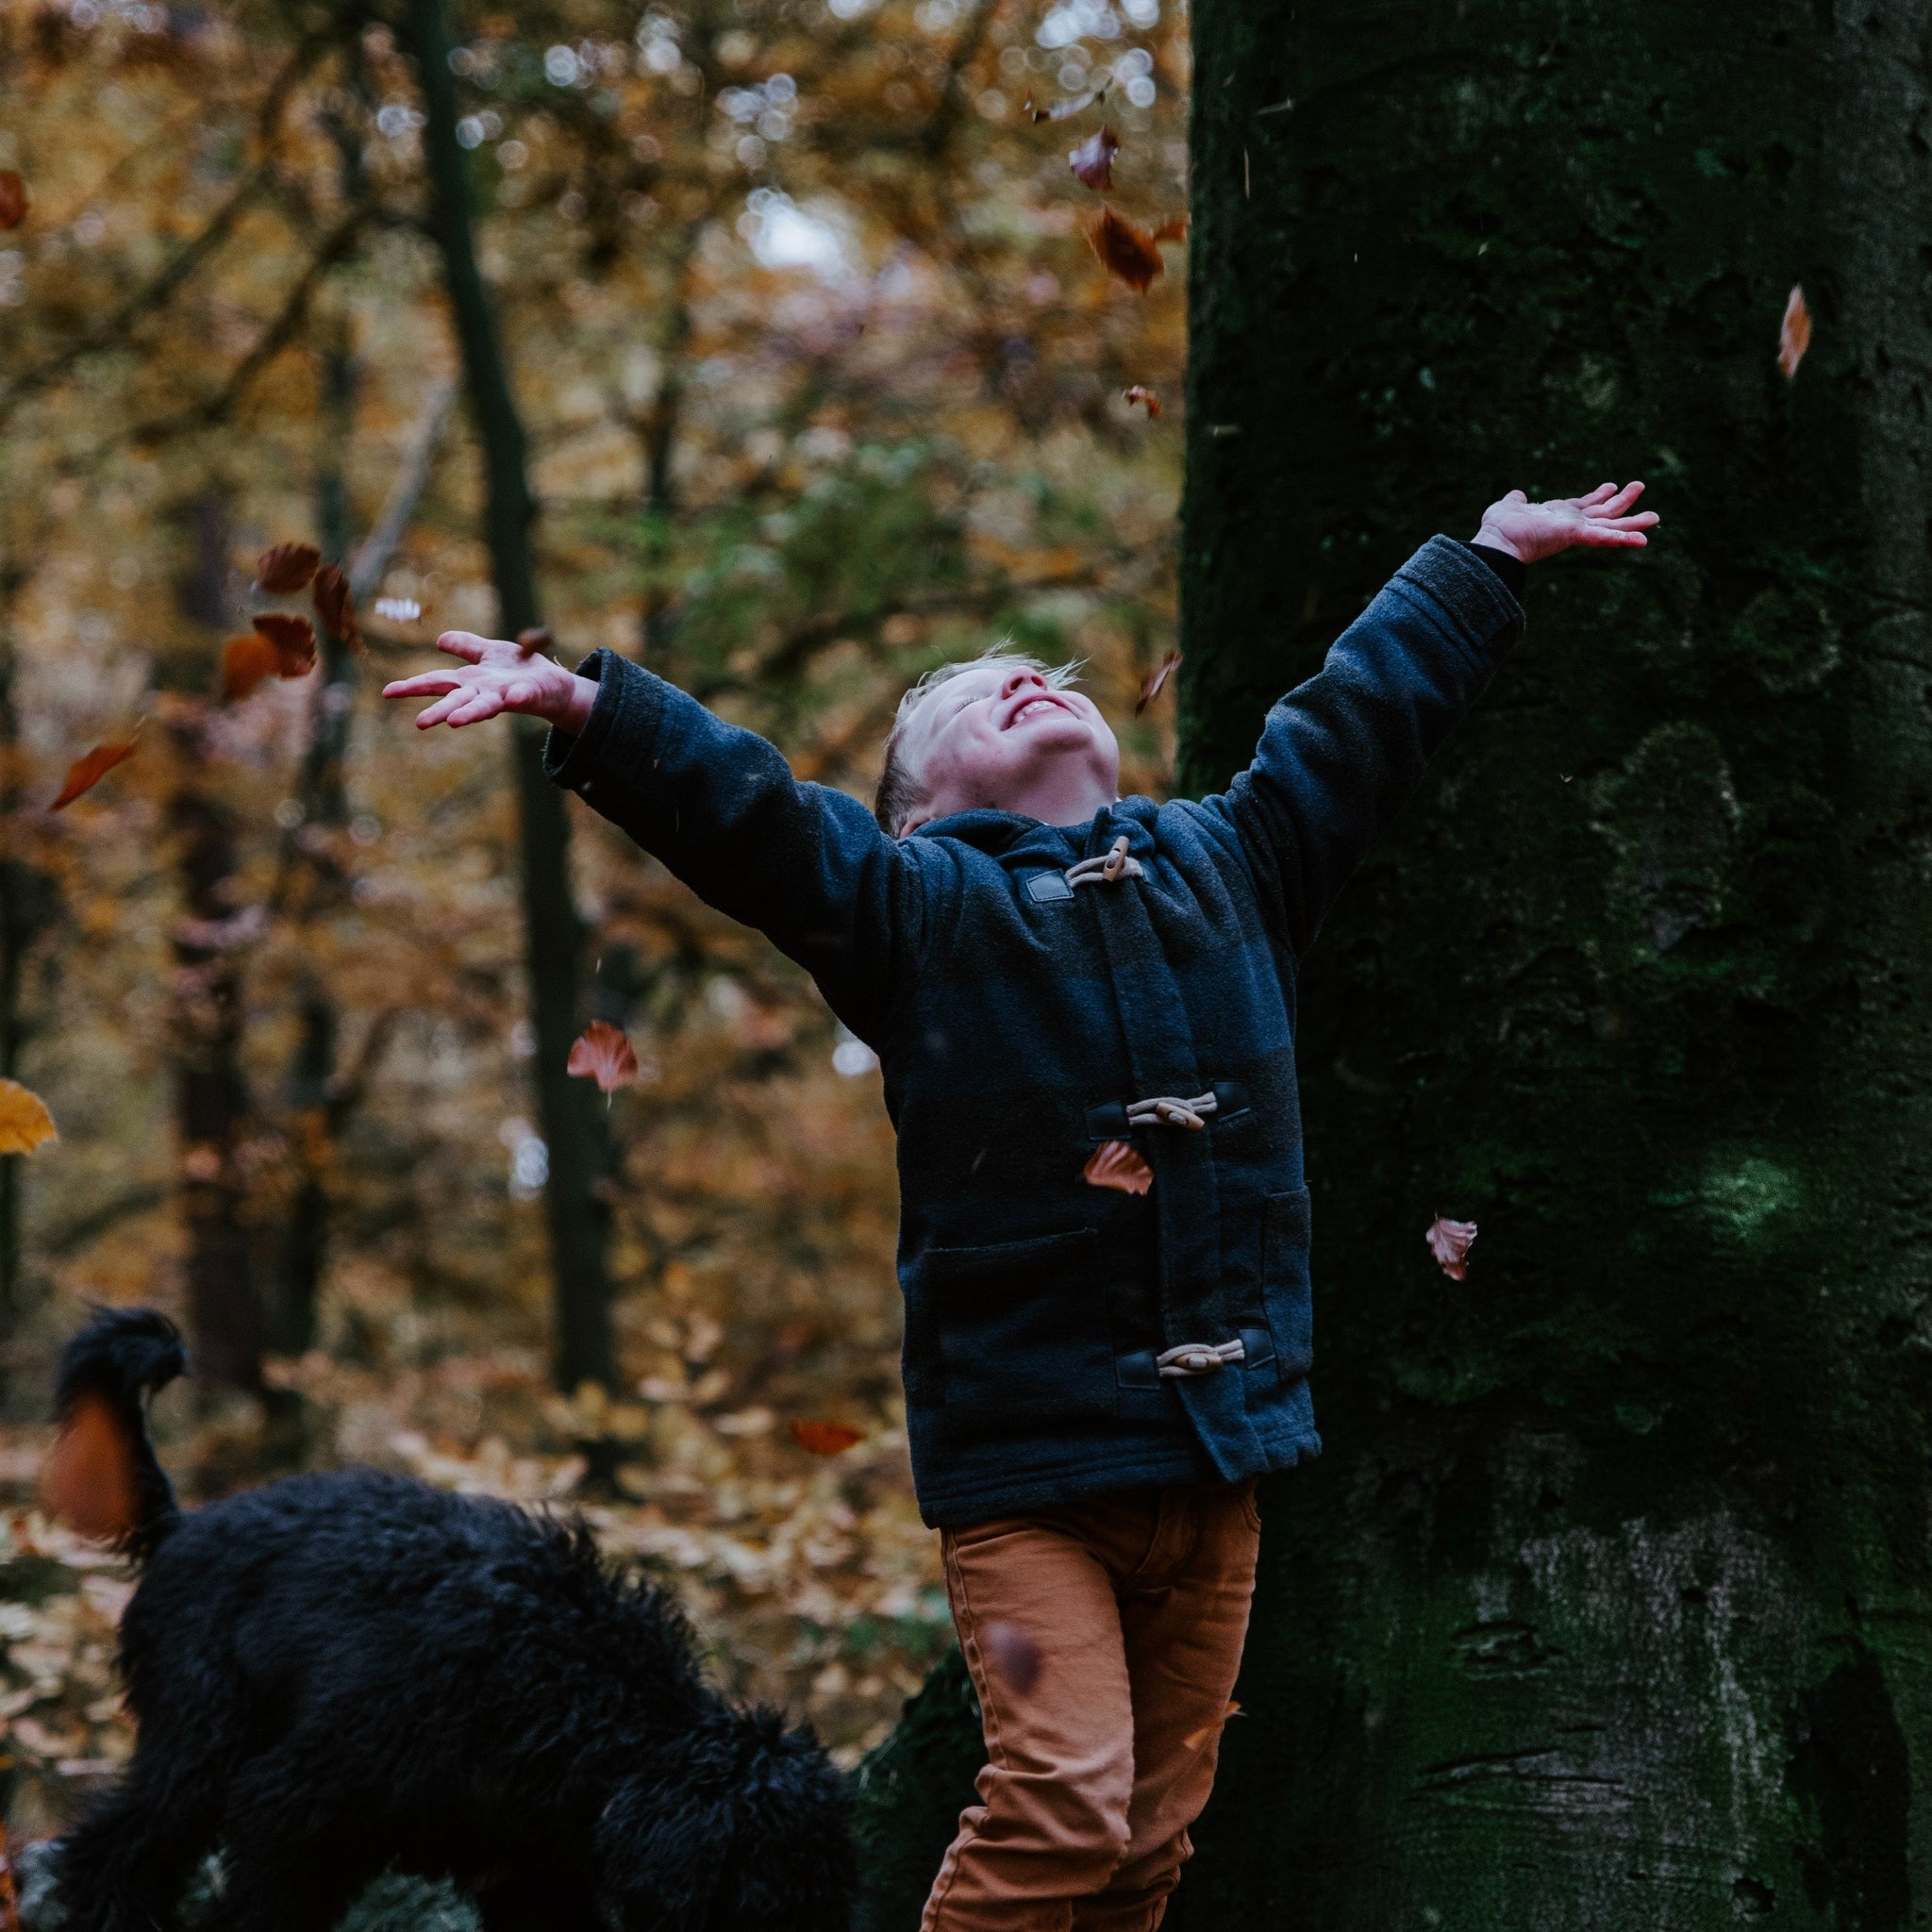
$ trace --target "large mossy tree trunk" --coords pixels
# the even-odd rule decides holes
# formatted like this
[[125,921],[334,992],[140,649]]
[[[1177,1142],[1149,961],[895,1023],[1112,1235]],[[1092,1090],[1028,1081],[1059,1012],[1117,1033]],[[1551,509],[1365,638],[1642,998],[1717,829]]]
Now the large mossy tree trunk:
[[[1527,638],[1333,915],[1303,971],[1300,1050],[1315,1223],[1316,1392],[1326,1455],[1265,1485],[1263,1570],[1241,1700],[1170,1928],[1711,1931],[1745,1921],[1889,1932],[1932,1913],[1932,1592],[1925,1465],[1932,1310],[1932,654],[1927,484],[1932,119],[1925,1],[1653,9],[1498,0],[1195,0],[1191,348],[1184,573],[1183,782],[1211,790],[1249,757],[1261,720],[1417,541],[1437,528],[1463,537],[1504,488],[1558,494],[1641,474],[1666,525],[1643,558],[1566,558],[1532,572]],[[889,1846],[906,1786],[958,1774],[908,1729],[868,1767],[867,1834]],[[1481,1224],[1467,1283],[1436,1273],[1421,1236],[1439,1212]],[[1794,381],[1773,361],[1791,284],[1804,283],[1818,331]],[[906,1886],[875,1901],[876,1932],[917,1924]]]
[[[1512,484],[1544,495],[1641,474],[1666,523],[1645,558],[1571,558],[1532,571],[1527,638],[1305,963],[1300,1048],[1316,1226],[1317,1398],[1327,1454],[1269,1486],[1263,1577],[1237,1723],[1177,1924],[1710,1929],[1744,1919],[1882,1932],[1932,1912],[1932,1596],[1925,1451],[1932,1336],[1932,629],[1927,629],[1932,101],[1924,1],[1675,8],[1197,0],[1189,484],[1185,518],[1185,782],[1217,786],[1248,754],[1266,703],[1303,675],[1409,546],[1434,528],[1469,536],[1484,502]],[[1433,1269],[1420,1237],[1438,1212],[1481,1224],[1469,1282]],[[1773,360],[1791,284],[1817,315],[1816,344],[1792,381]]]

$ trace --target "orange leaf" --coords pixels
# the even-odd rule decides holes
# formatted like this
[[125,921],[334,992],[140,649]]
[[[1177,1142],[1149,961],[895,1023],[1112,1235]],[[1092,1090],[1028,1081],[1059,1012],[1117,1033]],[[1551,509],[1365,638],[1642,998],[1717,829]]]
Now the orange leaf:
[[138,736],[123,741],[109,741],[96,746],[82,757],[68,771],[59,792],[50,806],[49,810],[60,810],[91,789],[110,770],[132,756],[138,747],[139,741]]
[[1459,1281],[1466,1279],[1466,1256],[1477,1234],[1476,1224],[1457,1222],[1438,1217],[1425,1232],[1425,1241],[1437,1264],[1448,1277]]
[[287,680],[303,676],[313,668],[316,658],[317,641],[312,623],[305,616],[270,612],[256,614],[251,621],[255,628],[270,642],[276,654],[278,675]]
[[1219,1735],[1227,1721],[1240,1713],[1241,1707],[1239,1702],[1230,1700],[1221,1719],[1200,1727],[1187,1736],[1183,1740],[1184,1748],[1196,1749]]
[[1103,125],[1095,133],[1072,150],[1069,156],[1069,168],[1086,186],[1098,192],[1106,192],[1113,187],[1111,169],[1114,157],[1119,152],[1120,142],[1108,126]]
[[1015,1624],[1004,1621],[989,1624],[980,1635],[981,1645],[991,1663],[1016,1693],[1024,1697],[1033,1690],[1040,1676],[1043,1661],[1040,1644],[1029,1632]]
[[308,587],[320,563],[320,552],[314,544],[289,542],[275,545],[262,555],[258,562],[257,583],[261,590],[271,594],[290,594]]
[[122,1425],[106,1401],[95,1394],[76,1398],[42,1467],[39,1489],[42,1507],[85,1538],[118,1539],[133,1528],[137,1508],[131,1448]]
[[827,1422],[792,1420],[788,1422],[788,1430],[799,1446],[815,1456],[831,1457],[849,1449],[862,1440],[863,1431],[846,1424]]
[[1103,1143],[1090,1158],[1083,1169],[1083,1177],[1088,1184],[1137,1195],[1145,1194],[1153,1185],[1154,1175],[1144,1158],[1126,1141],[1109,1141]]
[[223,695],[229,703],[239,703],[249,695],[266,680],[278,673],[280,661],[276,647],[257,630],[229,639],[224,648],[222,671]]
[[608,1095],[624,1087],[636,1083],[641,1074],[636,1054],[623,1032],[606,1021],[593,1021],[572,1046],[566,1069],[571,1076],[594,1078],[600,1090]]
[[1189,218],[1184,215],[1170,218],[1160,224],[1153,230],[1152,238],[1157,243],[1185,241],[1189,228]]
[[1151,282],[1164,272],[1164,264],[1153,238],[1109,206],[1103,208],[1087,229],[1089,242],[1107,270],[1137,291],[1144,293]]
[[0,230],[9,230],[19,225],[25,218],[29,205],[26,188],[23,177],[16,170],[0,171]]
[[1782,320],[1777,361],[1779,367],[1788,379],[1793,378],[1810,342],[1812,328],[1811,317],[1801,286],[1793,286]]
[[1140,716],[1158,696],[1182,659],[1179,651],[1170,651],[1164,658],[1161,663],[1142,680],[1135,709],[1136,716]]
[[1123,391],[1123,399],[1129,406],[1139,404],[1144,407],[1150,420],[1158,419],[1162,413],[1162,407],[1156,391],[1144,385],[1135,384]]
[[352,651],[361,654],[362,641],[346,574],[339,563],[331,563],[322,567],[314,576],[311,596],[316,614],[329,633]]
[[59,1138],[50,1112],[41,1098],[23,1085],[10,1079],[0,1078],[0,1155],[22,1155],[33,1153],[40,1145]]

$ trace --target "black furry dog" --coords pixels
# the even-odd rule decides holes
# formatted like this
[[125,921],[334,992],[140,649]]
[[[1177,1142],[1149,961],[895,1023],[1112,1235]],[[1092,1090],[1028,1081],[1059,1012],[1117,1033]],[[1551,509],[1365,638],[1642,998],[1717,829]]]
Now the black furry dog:
[[224,1932],[327,1932],[365,1886],[387,1869],[452,1879],[474,1896],[487,1932],[844,1932],[855,1874],[842,1779],[808,1732],[785,1730],[774,1714],[735,1709],[701,1681],[685,1622],[662,1593],[610,1574],[587,1531],[375,1472],[294,1476],[183,1515],[148,1441],[142,1398],[183,1371],[179,1333],[159,1313],[100,1312],[62,1354],[56,1402],[71,1454],[125,1503],[114,1526],[144,1573],[122,1622],[120,1661],[139,1739],[126,1777],[62,1843],[58,1872],[72,1932],[147,1932],[174,1926],[188,1874],[219,1847],[225,1879],[208,1924]]

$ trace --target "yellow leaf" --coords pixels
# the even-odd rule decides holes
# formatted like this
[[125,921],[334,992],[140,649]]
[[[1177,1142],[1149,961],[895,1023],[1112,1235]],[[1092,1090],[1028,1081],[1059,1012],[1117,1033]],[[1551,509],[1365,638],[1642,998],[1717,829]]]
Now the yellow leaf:
[[26,1087],[9,1079],[0,1079],[0,1155],[33,1153],[42,1143],[58,1139],[55,1124],[45,1104]]

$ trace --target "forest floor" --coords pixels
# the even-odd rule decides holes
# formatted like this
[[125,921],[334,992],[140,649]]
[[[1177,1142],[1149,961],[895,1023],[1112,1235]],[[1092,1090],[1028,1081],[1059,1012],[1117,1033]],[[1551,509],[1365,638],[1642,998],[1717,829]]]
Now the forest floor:
[[[649,1562],[687,1605],[717,1679],[734,1694],[809,1718],[841,1764],[848,1768],[885,1735],[951,1637],[935,1538],[918,1520],[902,1428],[880,1427],[833,1457],[809,1456],[768,1407],[713,1413],[670,1399],[608,1410],[552,1394],[536,1360],[522,1363],[499,1349],[397,1375],[356,1369],[319,1355],[280,1365],[277,1380],[303,1397],[300,1462],[311,1468],[355,1463],[408,1472],[446,1490],[583,1513],[612,1557]],[[61,1830],[133,1750],[133,1724],[122,1708],[113,1663],[116,1624],[137,1579],[125,1561],[46,1520],[34,1506],[35,1480],[50,1430],[0,1426],[0,1725],[11,1790],[7,1820],[16,1841]],[[179,1390],[163,1396],[157,1426],[164,1459],[185,1497],[207,1496],[261,1477],[264,1446],[254,1404],[199,1413]]]

